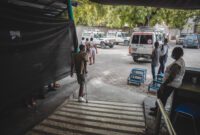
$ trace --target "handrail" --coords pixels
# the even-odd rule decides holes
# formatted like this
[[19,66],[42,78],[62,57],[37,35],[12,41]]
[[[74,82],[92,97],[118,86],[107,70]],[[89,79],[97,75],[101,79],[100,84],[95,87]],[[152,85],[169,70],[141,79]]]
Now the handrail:
[[158,110],[156,120],[156,124],[155,135],[158,135],[159,134],[161,119],[161,113],[164,119],[164,121],[167,127],[167,129],[170,135],[176,135],[176,133],[168,116],[165,110],[164,111],[164,107],[160,99],[156,99],[158,100],[156,101],[158,106]]

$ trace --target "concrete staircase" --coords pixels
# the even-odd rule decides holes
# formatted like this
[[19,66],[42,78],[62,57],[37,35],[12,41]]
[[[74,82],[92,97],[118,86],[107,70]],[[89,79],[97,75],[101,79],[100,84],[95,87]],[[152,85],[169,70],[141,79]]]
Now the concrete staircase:
[[145,123],[142,105],[137,104],[119,103],[115,102],[95,101],[89,101],[89,103],[80,103],[75,100],[70,100],[58,109],[51,115],[46,119],[39,124],[35,126],[35,127],[25,135],[145,135]]

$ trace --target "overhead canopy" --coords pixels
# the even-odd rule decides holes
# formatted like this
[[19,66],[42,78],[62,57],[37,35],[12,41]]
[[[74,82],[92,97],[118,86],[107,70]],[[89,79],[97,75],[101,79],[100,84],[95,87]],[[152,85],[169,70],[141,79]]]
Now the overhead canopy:
[[57,16],[63,13],[67,9],[66,0],[3,0],[2,2],[6,3],[11,4],[17,5],[28,9],[34,10],[41,13],[46,16]]
[[165,8],[182,9],[200,9],[200,0],[91,0],[89,1],[96,2],[101,4],[118,5],[128,5],[143,6],[147,6],[156,7]]

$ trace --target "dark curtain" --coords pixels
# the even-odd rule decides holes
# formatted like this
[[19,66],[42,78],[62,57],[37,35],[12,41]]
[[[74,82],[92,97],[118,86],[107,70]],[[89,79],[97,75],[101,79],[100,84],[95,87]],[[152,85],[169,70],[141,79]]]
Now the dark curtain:
[[38,12],[29,8],[19,7],[14,5],[6,4],[0,4],[0,71],[0,87],[1,91],[0,96],[0,111],[6,107],[41,89],[45,85],[62,78],[68,75],[70,71],[71,57],[71,52],[73,48],[77,48],[77,40],[75,31],[75,27],[73,22],[67,21],[67,17],[57,18],[59,17],[49,17],[44,15],[44,13]]

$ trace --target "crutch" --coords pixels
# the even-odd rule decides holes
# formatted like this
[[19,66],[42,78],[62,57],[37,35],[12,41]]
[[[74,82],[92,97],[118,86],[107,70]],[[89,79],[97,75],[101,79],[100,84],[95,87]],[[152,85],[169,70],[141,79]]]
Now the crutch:
[[86,98],[86,103],[88,103],[87,92],[87,75],[85,73],[85,90],[86,94],[85,92]]

